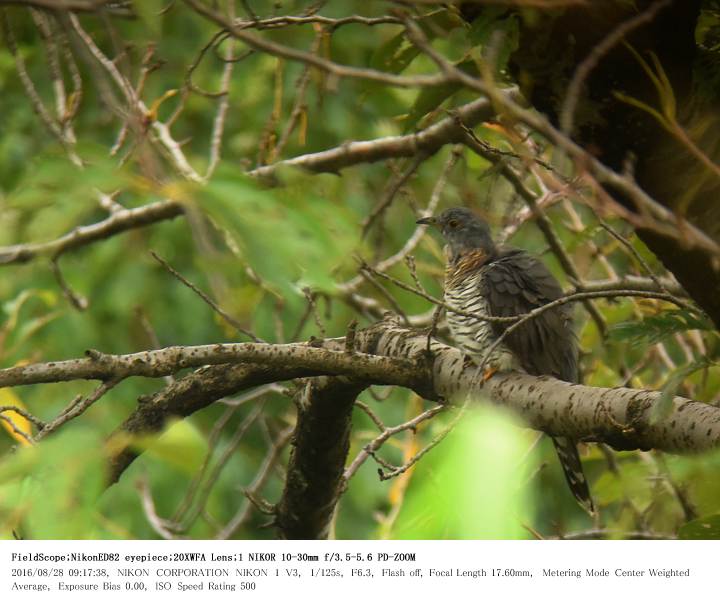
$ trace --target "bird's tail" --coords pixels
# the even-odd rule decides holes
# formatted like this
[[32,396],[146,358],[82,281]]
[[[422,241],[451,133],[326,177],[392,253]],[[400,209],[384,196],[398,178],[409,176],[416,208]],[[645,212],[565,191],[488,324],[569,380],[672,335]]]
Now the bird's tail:
[[594,503],[590,494],[589,488],[581,463],[576,443],[572,440],[566,437],[551,437],[556,449],[567,482],[573,495],[578,502],[590,515],[594,515],[595,511]]

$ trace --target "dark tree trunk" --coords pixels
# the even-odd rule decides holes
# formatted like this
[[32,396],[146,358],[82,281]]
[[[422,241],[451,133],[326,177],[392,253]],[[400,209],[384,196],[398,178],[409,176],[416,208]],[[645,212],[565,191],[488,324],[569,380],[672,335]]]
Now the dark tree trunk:
[[[630,157],[635,157],[635,176],[639,185],[658,201],[720,242],[720,179],[650,114],[619,99],[616,91],[659,109],[661,104],[657,89],[627,44],[620,42],[594,67],[586,83],[575,115],[573,137],[606,164],[619,170]],[[653,3],[649,0],[632,3],[611,0],[544,13],[542,19],[523,25],[519,47],[512,57],[512,67],[526,97],[539,110],[558,123],[560,109],[575,69],[604,37],[637,13],[631,5],[643,11]],[[698,51],[694,33],[702,5],[701,0],[675,0],[648,24],[640,27],[627,36],[626,41],[648,64],[652,65],[651,52],[656,55],[671,84],[677,107],[677,116],[684,129],[710,160],[717,163],[720,158],[720,124],[716,100],[699,94],[693,78]],[[716,324],[720,326],[720,262],[709,253],[649,230],[639,230],[638,235],[665,265]],[[619,200],[630,207],[631,202],[610,191]]]

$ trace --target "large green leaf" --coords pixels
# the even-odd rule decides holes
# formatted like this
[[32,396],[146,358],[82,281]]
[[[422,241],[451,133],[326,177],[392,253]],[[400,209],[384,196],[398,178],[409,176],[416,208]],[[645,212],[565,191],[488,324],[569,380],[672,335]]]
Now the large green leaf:
[[531,523],[534,509],[532,495],[523,476],[521,465],[528,448],[527,442],[520,431],[504,413],[495,408],[487,406],[468,414],[442,444],[437,447],[421,460],[416,469],[417,483],[413,485],[398,519],[395,537],[410,539],[460,538],[465,539],[494,539],[521,538],[529,536],[522,523]]
[[260,184],[233,171],[221,170],[209,184],[198,191],[195,198],[199,207],[210,216],[218,227],[228,233],[239,256],[267,284],[286,295],[296,294],[305,286],[318,290],[331,291],[336,281],[334,271],[349,260],[356,243],[357,219],[340,201],[323,198],[319,186],[322,180],[315,176],[313,181],[301,174],[288,179],[283,187],[265,188]]
[[[371,67],[380,70],[392,73],[399,73],[405,70],[409,65],[420,53],[418,47],[412,44],[403,30],[383,43],[374,54],[371,60]],[[414,22],[423,30],[426,37],[431,40],[448,33],[458,27],[465,26],[462,20],[456,13],[443,9],[428,14]]]
[[3,532],[14,531],[24,538],[41,539],[74,539],[101,538],[105,534],[101,531],[96,510],[97,500],[103,488],[105,472],[102,441],[95,433],[85,428],[69,426],[35,447],[24,449],[17,455],[6,459],[0,468],[0,510],[5,507],[13,511],[12,526],[0,525]]
[[133,444],[141,448],[147,457],[160,460],[181,470],[189,475],[193,475],[200,467],[207,452],[208,447],[204,437],[190,420],[172,422],[160,435],[147,436],[134,439]]
[[668,417],[672,410],[672,406],[674,398],[678,389],[687,378],[696,372],[707,368],[713,364],[707,359],[701,358],[672,372],[662,389],[661,395],[652,411],[651,418],[651,422],[657,422]]

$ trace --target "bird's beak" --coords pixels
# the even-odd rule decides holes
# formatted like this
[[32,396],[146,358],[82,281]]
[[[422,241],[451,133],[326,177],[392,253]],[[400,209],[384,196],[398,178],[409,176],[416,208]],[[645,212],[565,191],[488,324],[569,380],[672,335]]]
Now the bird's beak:
[[417,220],[416,224],[429,225],[433,225],[433,226],[437,225],[437,220],[434,216],[430,216]]

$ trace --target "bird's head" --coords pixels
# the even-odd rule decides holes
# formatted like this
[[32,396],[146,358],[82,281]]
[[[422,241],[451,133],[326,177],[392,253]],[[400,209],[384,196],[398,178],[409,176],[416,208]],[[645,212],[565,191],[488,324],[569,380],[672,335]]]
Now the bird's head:
[[439,230],[449,246],[450,258],[455,260],[469,252],[480,251],[484,256],[491,258],[496,255],[497,249],[492,239],[490,229],[486,222],[471,211],[465,208],[456,207],[446,210],[437,216],[428,217],[417,221],[418,224],[431,225]]

